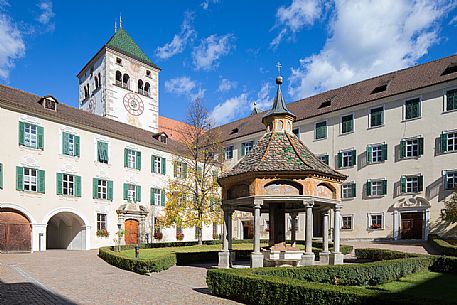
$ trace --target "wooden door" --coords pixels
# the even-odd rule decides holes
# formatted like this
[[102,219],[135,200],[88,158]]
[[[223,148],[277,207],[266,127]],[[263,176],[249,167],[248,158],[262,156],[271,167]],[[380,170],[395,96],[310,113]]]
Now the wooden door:
[[24,216],[14,211],[2,211],[0,214],[0,252],[27,252],[31,251],[31,226],[29,220]]
[[125,221],[125,243],[128,244],[138,244],[138,230],[139,224],[138,226],[138,221],[133,219],[129,219]]
[[415,213],[401,213],[401,239],[422,239],[423,223],[423,212],[417,212]]

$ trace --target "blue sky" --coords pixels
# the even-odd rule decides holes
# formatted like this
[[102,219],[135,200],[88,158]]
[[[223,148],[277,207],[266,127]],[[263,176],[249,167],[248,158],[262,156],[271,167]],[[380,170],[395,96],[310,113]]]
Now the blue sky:
[[190,99],[200,96],[218,125],[249,115],[254,101],[263,109],[268,108],[275,93],[276,62],[281,61],[285,97],[288,102],[370,77],[457,53],[457,1],[441,0],[432,1],[392,0],[375,1],[361,0],[340,0],[330,1],[308,0],[269,1],[213,0],[184,1],[114,1],[0,0],[0,83],[41,95],[52,94],[62,102],[77,107],[78,85],[76,74],[113,34],[115,20],[122,14],[124,28],[145,52],[162,70],[159,76],[159,91],[160,115],[185,121],[185,111]]

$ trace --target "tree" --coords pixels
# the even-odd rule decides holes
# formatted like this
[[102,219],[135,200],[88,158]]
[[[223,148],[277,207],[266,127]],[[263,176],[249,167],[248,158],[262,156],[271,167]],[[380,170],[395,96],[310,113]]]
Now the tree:
[[449,221],[452,223],[453,223],[457,222],[457,186],[456,188],[449,200],[445,201],[445,220]]
[[165,208],[165,214],[158,220],[165,226],[173,226],[186,228],[195,227],[197,231],[198,243],[202,245],[202,229],[204,225],[222,222],[222,215],[220,191],[217,182],[217,176],[222,166],[222,144],[218,132],[213,128],[207,110],[199,98],[190,103],[185,126],[177,128],[182,140],[174,161],[174,178],[168,181],[167,194],[167,202]]

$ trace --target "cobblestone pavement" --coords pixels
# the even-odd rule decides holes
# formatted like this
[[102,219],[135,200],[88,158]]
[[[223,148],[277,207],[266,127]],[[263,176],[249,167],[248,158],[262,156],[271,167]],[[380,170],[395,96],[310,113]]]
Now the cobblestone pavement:
[[426,254],[438,254],[435,249],[432,248],[427,242],[423,241],[403,241],[381,242],[353,242],[347,241],[342,244],[353,245],[354,249],[361,248],[375,248],[392,250],[405,252],[409,253]]
[[136,274],[132,272],[121,270],[108,264],[99,258],[96,250],[83,251],[48,250],[50,251],[27,254],[0,254],[0,304],[14,305],[19,304],[106,304],[114,305],[123,304],[238,304],[231,301],[209,295],[205,280],[207,266],[175,266],[165,271],[147,276]]

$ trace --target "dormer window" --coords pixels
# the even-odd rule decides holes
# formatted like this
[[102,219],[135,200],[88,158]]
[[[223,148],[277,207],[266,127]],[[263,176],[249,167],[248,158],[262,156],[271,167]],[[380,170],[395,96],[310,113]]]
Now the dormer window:
[[450,63],[446,68],[441,75],[441,76],[453,73],[456,73],[457,71],[457,62],[452,62],[454,63]]
[[233,130],[232,128],[231,134],[234,134],[239,132],[239,129],[238,128],[234,128]]
[[160,141],[161,142],[166,144],[167,142],[167,136],[165,135],[160,135],[159,139]]
[[319,109],[331,106],[331,99],[327,100],[321,103],[322,104],[318,107]]
[[384,92],[386,91],[388,86],[390,82],[391,81],[387,81],[387,82],[381,84],[376,87],[372,90],[371,94],[375,94],[379,93]]
[[161,133],[154,134],[153,137],[157,140],[165,144],[167,143],[168,135],[164,132],[159,132]]
[[151,77],[151,71],[150,70],[146,70],[146,75],[147,77]]
[[45,96],[39,100],[39,102],[44,108],[50,110],[55,111],[57,110],[57,106],[58,102],[56,99],[51,96]]
[[122,65],[122,59],[118,57],[116,57],[116,62],[118,65]]

